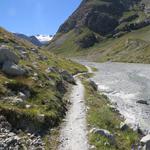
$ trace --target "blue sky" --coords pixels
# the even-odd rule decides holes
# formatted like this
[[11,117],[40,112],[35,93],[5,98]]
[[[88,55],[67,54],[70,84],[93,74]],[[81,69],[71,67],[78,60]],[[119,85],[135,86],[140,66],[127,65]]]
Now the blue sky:
[[54,34],[57,30],[58,28],[78,6],[80,4],[81,0],[0,0],[0,26],[1,26],[10,31],[14,32],[23,33],[28,35],[41,34]]

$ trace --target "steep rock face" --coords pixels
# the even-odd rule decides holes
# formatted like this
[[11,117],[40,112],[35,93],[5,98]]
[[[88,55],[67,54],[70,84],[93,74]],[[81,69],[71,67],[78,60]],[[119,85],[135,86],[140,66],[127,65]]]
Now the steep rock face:
[[[113,39],[122,37],[130,32],[146,27],[150,25],[150,0],[83,0],[78,8],[73,13],[60,27],[56,35],[47,47],[49,49],[54,52],[58,54],[63,54],[68,55],[66,52],[71,50],[77,52],[81,53],[81,50],[91,48],[98,43],[99,44],[105,41],[109,38],[113,38]],[[71,55],[73,54],[68,54]]]
[[85,26],[92,30],[93,31],[102,35],[105,35],[110,33],[118,26],[119,22],[120,21],[118,21],[124,11],[128,10],[137,0],[126,0],[128,1],[120,0],[84,0],[79,7],[69,18],[59,29],[58,32],[67,32],[74,28]]

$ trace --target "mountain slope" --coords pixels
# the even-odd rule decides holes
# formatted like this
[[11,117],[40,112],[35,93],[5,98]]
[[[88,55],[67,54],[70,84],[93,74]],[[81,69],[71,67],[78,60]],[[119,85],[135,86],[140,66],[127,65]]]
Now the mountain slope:
[[[81,72],[86,71],[86,68],[83,66],[66,59],[56,56],[52,54],[48,51],[42,48],[38,48],[29,42],[28,41],[17,38],[12,34],[2,28],[0,28],[0,128],[2,128],[1,122],[6,126],[3,126],[11,131],[8,132],[16,132],[15,133],[21,132],[18,136],[24,135],[23,136],[32,142],[32,140],[40,135],[44,138],[49,128],[52,128],[58,125],[65,114],[66,106],[68,102],[64,97],[72,83],[75,84],[72,75]],[[27,132],[35,134],[34,135],[33,139],[29,139]],[[31,149],[30,145],[35,146],[24,143],[23,144],[27,149]],[[7,143],[2,142],[2,146],[7,146]],[[0,133],[1,134],[5,135],[5,129],[3,133],[2,129]],[[6,124],[9,126],[12,126],[12,128],[7,128]],[[1,115],[6,116],[5,120]],[[36,149],[35,147],[31,147],[32,149]],[[20,141],[23,140],[22,136]],[[8,122],[3,122],[7,120]],[[11,125],[7,124],[10,123]]]
[[[149,30],[150,20],[150,2],[146,0],[83,0],[78,9],[66,20],[64,24],[61,25],[56,35],[50,44],[49,43],[48,49],[58,54],[73,56],[89,56],[87,57],[99,61],[106,61],[110,60],[113,61],[144,62],[148,62],[149,53],[144,52],[145,48],[145,44],[141,45],[142,41],[140,40],[144,40],[144,44],[145,42],[148,48],[149,38],[147,31]],[[138,49],[138,45],[140,45],[140,51],[141,49],[140,55],[144,57],[144,60],[138,57],[133,59],[127,59],[125,57],[132,58],[132,52],[127,49],[130,45],[127,41],[130,40],[130,37],[134,37],[131,40],[136,42],[132,43],[138,43],[134,46],[134,50]],[[114,42],[118,44],[123,45],[117,50],[111,46]],[[109,51],[105,51],[107,42],[111,41],[110,47]],[[140,36],[141,32],[148,37],[144,39]],[[119,58],[120,59],[116,58],[116,51],[120,51]],[[124,51],[126,51],[126,55],[124,55]],[[128,47],[124,45],[129,44]]]
[[15,36],[24,40],[28,40],[26,41],[30,42],[36,46],[42,46],[43,44],[34,36],[27,36],[23,34],[18,33],[14,33]]

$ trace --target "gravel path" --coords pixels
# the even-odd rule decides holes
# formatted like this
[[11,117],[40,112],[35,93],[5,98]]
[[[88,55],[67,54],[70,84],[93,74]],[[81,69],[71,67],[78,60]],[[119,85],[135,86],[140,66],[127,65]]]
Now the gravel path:
[[84,87],[80,80],[76,77],[76,81],[77,85],[73,87],[72,93],[70,97],[70,102],[72,103],[67,115],[63,126],[61,130],[60,141],[61,143],[58,149],[61,150],[88,150],[87,130],[86,119],[86,107],[84,101]]

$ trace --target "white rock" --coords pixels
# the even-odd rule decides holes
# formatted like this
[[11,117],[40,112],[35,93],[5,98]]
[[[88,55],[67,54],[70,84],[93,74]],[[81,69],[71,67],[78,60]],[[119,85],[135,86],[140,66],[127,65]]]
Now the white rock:
[[141,150],[150,150],[150,134],[149,134],[145,136],[141,139],[141,142],[140,140],[142,147],[143,145],[143,149]]
[[17,104],[25,102],[24,101],[24,100],[20,98],[17,97],[13,97],[12,101],[11,99],[12,102]]
[[21,99],[26,100],[27,98],[27,97],[24,93],[20,92],[18,94]]
[[33,106],[29,105],[24,106],[27,108],[25,109],[29,109]]
[[95,150],[97,148],[93,145],[91,145],[90,148],[91,150]]
[[102,129],[100,129],[94,128],[90,130],[90,133],[99,134],[103,136],[104,136],[110,140],[111,143],[112,141],[112,144],[115,144],[115,140],[114,135],[109,132],[108,130]]

